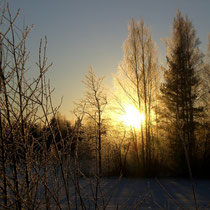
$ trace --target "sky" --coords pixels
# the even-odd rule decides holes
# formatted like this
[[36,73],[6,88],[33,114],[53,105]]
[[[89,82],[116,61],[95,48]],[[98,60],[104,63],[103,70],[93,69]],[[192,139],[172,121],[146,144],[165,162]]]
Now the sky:
[[161,40],[163,38],[169,37],[174,16],[176,15],[176,10],[179,9],[184,15],[186,14],[192,22],[202,43],[201,47],[204,51],[207,43],[207,37],[210,30],[210,0],[112,0],[9,0],[10,7],[13,14],[20,8],[21,13],[20,17],[22,22],[23,18],[27,25],[34,25],[27,41],[28,48],[31,52],[31,63],[35,62],[37,58],[40,39],[46,36],[48,41],[47,54],[49,62],[54,63],[49,71],[48,76],[51,82],[51,86],[55,87],[53,98],[57,106],[62,96],[63,102],[60,112],[70,119],[71,111],[74,107],[74,102],[81,98],[85,90],[82,81],[84,79],[90,65],[92,65],[95,71],[98,76],[106,75],[105,84],[112,87],[113,79],[113,75],[117,72],[119,63],[123,58],[123,43],[128,35],[128,23],[131,18],[137,19],[142,18],[150,27],[153,39],[156,43],[160,52],[160,62],[165,63],[165,51],[164,46]]

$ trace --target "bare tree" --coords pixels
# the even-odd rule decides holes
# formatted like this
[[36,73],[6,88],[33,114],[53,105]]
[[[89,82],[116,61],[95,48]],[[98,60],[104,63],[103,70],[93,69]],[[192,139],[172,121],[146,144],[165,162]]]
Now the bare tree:
[[98,173],[100,177],[102,174],[102,153],[101,155],[102,147],[102,138],[104,130],[104,114],[107,103],[107,98],[106,94],[104,90],[103,83],[102,83],[104,78],[97,78],[91,66],[84,82],[84,83],[86,87],[86,93],[84,101],[85,101],[86,106],[86,110],[85,112],[90,119],[95,123],[96,127],[96,149],[98,154],[97,155],[96,160],[98,157]]
[[155,82],[158,75],[158,68],[157,53],[155,45],[151,37],[151,33],[148,26],[145,25],[142,19],[137,22],[133,19],[130,20],[128,31],[129,29],[129,33],[128,37],[124,43],[124,59],[119,68],[119,73],[116,78],[119,85],[122,89],[127,98],[126,102],[131,104],[135,106],[139,111],[139,112],[144,114],[145,118],[145,123],[139,122],[141,125],[141,161],[144,167],[150,165],[152,153],[152,144],[153,139],[152,134],[152,114],[154,105],[155,97],[154,93],[158,88]]
[[[19,11],[13,16],[10,11],[8,4],[1,12],[1,18],[0,25],[1,29],[0,36],[0,80],[1,84],[0,101],[0,132],[1,154],[1,162],[2,174],[0,178],[3,184],[3,188],[4,208],[26,209],[37,208],[44,203],[40,195],[40,190],[43,185],[45,189],[46,209],[50,209],[49,196],[53,199],[57,206],[61,209],[61,205],[55,191],[53,193],[50,179],[51,167],[49,161],[52,156],[52,152],[46,147],[45,140],[51,135],[54,149],[59,166],[68,205],[69,210],[71,204],[68,191],[66,172],[64,168],[64,150],[59,149],[56,139],[56,131],[61,138],[59,144],[64,145],[65,140],[61,134],[59,125],[57,130],[53,129],[50,120],[52,116],[56,116],[59,107],[53,107],[52,98],[52,91],[50,87],[50,83],[46,82],[46,74],[51,64],[47,64],[46,50],[47,38],[43,44],[41,39],[38,55],[39,58],[36,66],[37,74],[34,78],[30,78],[28,72],[29,70],[28,61],[30,57],[26,47],[26,40],[32,27],[23,26],[23,29],[18,26],[17,22],[19,15]],[[40,135],[34,133],[39,131],[36,128],[39,123],[43,128]],[[44,168],[44,173],[40,172]]]

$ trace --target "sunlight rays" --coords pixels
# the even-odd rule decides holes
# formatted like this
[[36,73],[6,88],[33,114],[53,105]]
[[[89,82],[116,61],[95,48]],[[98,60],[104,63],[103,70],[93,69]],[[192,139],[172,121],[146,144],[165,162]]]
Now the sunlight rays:
[[121,116],[120,117],[120,121],[122,121],[124,125],[128,126],[129,127],[133,127],[137,129],[140,129],[142,123],[144,122],[145,118],[144,114],[139,112],[135,107],[131,105],[127,105],[125,108],[125,114]]

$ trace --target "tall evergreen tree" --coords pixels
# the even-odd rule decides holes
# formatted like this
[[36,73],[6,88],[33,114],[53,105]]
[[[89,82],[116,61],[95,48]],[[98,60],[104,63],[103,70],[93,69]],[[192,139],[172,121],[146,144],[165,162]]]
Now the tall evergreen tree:
[[169,136],[173,157],[180,168],[184,157],[184,145],[189,156],[191,163],[194,159],[195,148],[196,144],[195,131],[197,115],[203,110],[198,105],[197,101],[199,94],[198,86],[200,82],[199,73],[202,60],[202,54],[200,53],[199,46],[200,42],[196,35],[196,33],[191,21],[189,20],[187,16],[182,16],[181,12],[177,11],[176,17],[174,19],[171,38],[169,40],[167,44],[168,49],[167,58],[167,63],[168,67],[165,71],[164,76],[165,81],[162,85],[161,89],[163,102],[166,106],[166,110],[164,112],[165,119],[168,118],[167,122],[170,127]]

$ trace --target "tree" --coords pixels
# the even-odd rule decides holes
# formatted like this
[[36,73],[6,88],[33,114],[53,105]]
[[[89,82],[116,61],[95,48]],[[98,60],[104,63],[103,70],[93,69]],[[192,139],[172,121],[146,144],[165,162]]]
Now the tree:
[[[24,172],[23,170],[25,185],[24,192],[27,194],[26,203],[31,199],[29,189],[29,175],[30,171],[27,160],[29,151],[27,145],[28,134],[26,130],[25,123],[29,116],[30,116],[28,108],[33,106],[26,97],[30,95],[33,99],[33,89],[36,82],[31,82],[31,89],[28,86],[25,82],[24,72],[26,67],[26,62],[28,58],[28,54],[25,47],[26,38],[32,27],[25,28],[16,36],[17,31],[21,30],[14,24],[19,14],[19,10],[13,18],[10,12],[8,4],[1,12],[1,27],[3,26],[3,22],[5,21],[4,26],[7,29],[2,29],[0,35],[0,46],[1,56],[0,60],[1,94],[0,108],[1,122],[1,132],[2,158],[4,189],[4,205],[7,207],[9,199],[8,190],[7,172],[5,169],[9,164],[12,168],[13,178],[13,186],[12,184],[16,208],[21,210],[20,182],[18,175],[18,162],[20,161],[19,157],[23,154],[23,158]],[[8,162],[8,149],[11,149],[11,162]],[[31,109],[31,113],[33,113],[35,109]]]
[[[50,161],[51,153],[46,149],[45,145],[47,137],[52,134],[53,144],[55,148],[55,152],[59,165],[62,176],[62,180],[65,187],[66,197],[68,204],[68,209],[70,209],[70,203],[65,171],[64,171],[62,154],[60,154],[56,140],[57,131],[61,128],[57,125],[56,131],[53,130],[50,121],[52,114],[55,118],[57,112],[57,108],[53,107],[52,100],[52,91],[50,87],[50,83],[46,81],[46,74],[51,64],[48,64],[46,54],[47,38],[43,44],[42,39],[38,48],[38,61],[33,69],[29,67],[28,62],[30,58],[26,45],[27,38],[32,27],[24,26],[22,30],[18,25],[20,10],[13,16],[10,11],[8,4],[6,7],[1,8],[0,25],[1,30],[0,33],[0,150],[0,187],[1,195],[0,208],[9,209],[7,208],[18,209],[31,209],[40,208],[40,204],[45,198],[46,209],[50,209],[49,197],[53,199],[58,207],[61,209],[57,193],[60,189],[55,192],[49,186],[49,175],[54,178],[51,170]],[[49,127],[48,131],[41,129],[40,133],[35,134],[37,124],[41,124],[44,127]],[[44,198],[39,196],[41,186],[45,190],[45,194]],[[29,70],[33,70],[34,77],[30,77]],[[41,149],[37,152],[33,152],[37,145]],[[64,138],[61,134],[60,138]],[[41,173],[40,169],[44,169]]]
[[195,157],[195,151],[196,139],[195,135],[196,121],[202,110],[197,101],[199,94],[198,86],[200,82],[199,73],[202,61],[202,55],[199,49],[199,40],[196,36],[195,30],[191,22],[187,16],[183,17],[180,11],[177,11],[176,17],[174,19],[171,37],[167,43],[167,64],[168,66],[164,73],[165,82],[161,85],[162,99],[166,108],[165,112],[163,116],[170,127],[170,132],[167,133],[170,140],[171,150],[175,161],[179,166],[181,165],[185,154],[183,144],[186,146],[191,163]]
[[122,62],[119,67],[119,72],[116,78],[118,84],[123,91],[126,99],[125,103],[129,103],[136,107],[139,112],[144,114],[145,118],[144,123],[140,122],[141,124],[141,151],[138,151],[139,140],[135,141],[136,146],[135,146],[138,158],[139,165],[142,165],[146,170],[145,166],[150,171],[151,164],[151,160],[154,153],[153,142],[153,137],[152,133],[153,128],[152,125],[154,121],[152,119],[152,112],[154,112],[155,93],[158,89],[157,87],[158,67],[158,63],[156,47],[154,42],[152,39],[150,30],[148,26],[144,23],[143,19],[136,21],[133,19],[131,19],[128,29],[129,33],[128,37],[124,43],[124,58]]
[[209,176],[210,170],[206,170],[206,166],[210,164],[210,82],[209,84],[210,78],[210,33],[208,36],[208,40],[207,49],[204,61],[203,67],[204,67],[202,72],[201,73],[202,82],[199,87],[201,92],[200,97],[199,103],[203,108],[203,112],[199,120],[199,127],[197,132],[199,141],[200,142],[199,153],[197,153],[199,157],[199,161],[203,163],[199,165],[202,167],[203,174],[201,175],[205,176]]
[[84,83],[86,87],[86,93],[84,101],[84,103],[86,106],[85,113],[91,121],[93,121],[95,125],[95,130],[96,134],[95,139],[96,137],[96,149],[97,153],[96,158],[98,174],[100,177],[102,173],[102,153],[101,155],[102,149],[102,135],[103,137],[105,126],[104,128],[105,120],[104,115],[106,106],[107,104],[107,97],[104,89],[103,84],[104,77],[98,78],[95,74],[92,68],[91,66],[86,76]]

